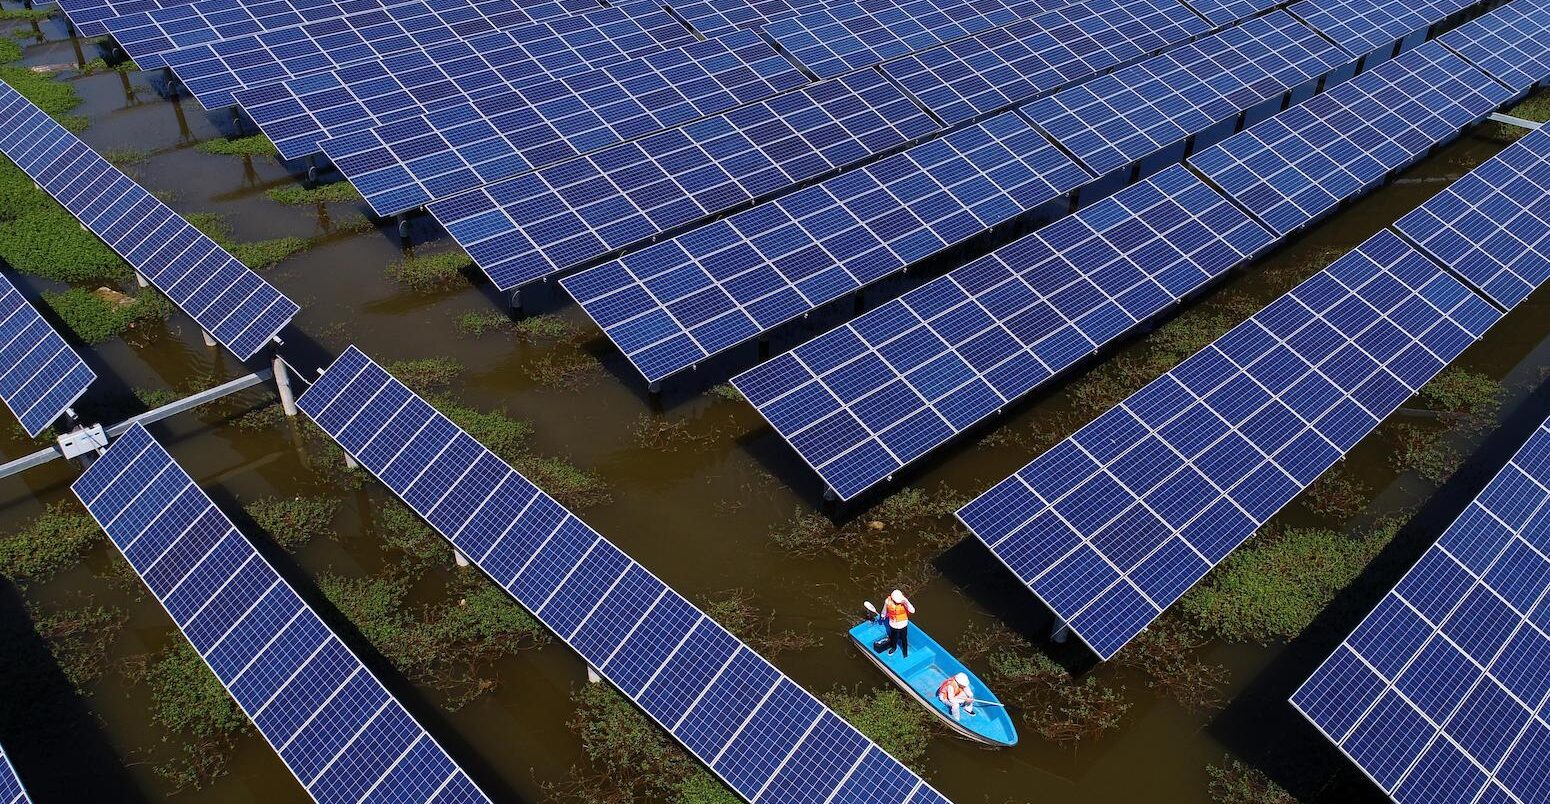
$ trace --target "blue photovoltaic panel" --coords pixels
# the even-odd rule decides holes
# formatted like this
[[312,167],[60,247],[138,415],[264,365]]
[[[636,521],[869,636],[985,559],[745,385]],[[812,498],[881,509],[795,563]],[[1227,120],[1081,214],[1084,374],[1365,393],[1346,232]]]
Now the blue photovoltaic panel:
[[1501,313],[1386,229],[1092,422],[960,510],[959,517],[1004,563],[1102,658],[1110,658],[1163,611],[1498,320]]
[[379,52],[393,41],[436,41],[436,37],[468,37],[482,32],[519,25],[531,21],[526,5],[518,0],[406,0],[320,0],[301,10],[285,0],[270,0],[249,4],[236,0],[200,0],[186,5],[131,14],[106,21],[110,33],[143,71],[167,65],[163,55],[177,49],[300,26],[304,34],[316,36],[325,53],[354,57],[363,52]]
[[[220,108],[236,102],[248,107],[276,99],[262,94],[251,99],[249,93],[289,79],[300,79],[301,93],[320,91],[320,86],[304,79],[329,75],[342,84],[350,84],[369,109],[380,113],[397,108],[393,103],[371,101],[394,88],[376,86],[394,76],[426,103],[445,97],[449,90],[487,87],[493,79],[509,82],[578,72],[601,64],[647,54],[695,41],[693,35],[661,8],[648,2],[635,2],[557,20],[530,23],[497,30],[491,19],[464,20],[466,8],[455,8],[441,14],[395,19],[397,8],[225,40],[165,53],[165,60],[206,108]],[[323,120],[335,125],[343,111],[332,109],[348,97],[312,110]],[[386,70],[380,62],[398,57]],[[424,74],[438,64],[445,70]],[[273,118],[256,119],[262,127]]]
[[1359,56],[1390,48],[1398,41],[1414,33],[1428,30],[1433,25],[1460,11],[1476,4],[1476,0],[1303,0],[1286,7],[1291,13],[1326,35],[1353,54]]
[[547,276],[819,176],[940,130],[930,118],[875,70],[868,69],[700,121],[430,204],[428,208],[500,289],[508,289]]
[[696,31],[707,37],[718,36],[740,29],[758,29],[771,22],[824,8],[833,0],[685,0],[681,2],[674,0],[666,5],[690,23]]
[[0,748],[0,804],[29,804],[29,799],[8,756]]
[[888,63],[882,69],[948,124],[962,122],[1000,110],[1140,58],[1205,32],[1210,26],[1176,0],[1088,0]]
[[139,423],[122,435],[71,487],[227,690],[311,796],[318,802],[488,802],[473,782],[300,597]]
[[351,346],[299,400],[299,405],[318,425],[483,570],[746,800],[763,804],[834,801],[887,803],[946,800],[783,674],[366,357]]
[[1224,26],[1276,7],[1282,4],[1276,0],[1188,0],[1189,6],[1207,19],[1216,27]]
[[1181,166],[1177,165],[958,269],[733,379],[734,384],[841,499],[850,499],[985,418],[1267,247],[1274,237]]
[[1508,100],[1511,93],[1436,42],[1429,42],[1239,133],[1189,158],[1190,163],[1280,235],[1290,233],[1379,184],[1389,172],[1407,166]]
[[[647,3],[635,3],[591,12],[586,16],[461,38],[449,36],[431,37],[426,45],[334,69],[236,91],[233,96],[272,139],[283,157],[294,158],[318,152],[321,140],[400,119],[422,115],[433,109],[508,93],[546,80],[584,72],[594,67],[659,52],[696,41],[691,33],[664,11]],[[562,36],[552,33],[564,23],[576,29]]]
[[1281,10],[1173,49],[1158,56],[1039,99],[1028,108],[1028,116],[1096,174],[1103,175],[1150,156],[1221,123],[1238,119],[1239,114],[1315,80],[1353,58]]
[[150,10],[188,4],[194,0],[64,0],[59,4],[75,27],[80,35],[87,37],[101,36],[108,33],[103,21],[119,16]]
[[1020,3],[1014,7],[997,0],[867,0],[863,2],[841,3],[768,24],[762,30],[798,61],[820,77],[831,77],[1016,21],[1041,9],[1032,2]]
[[7,85],[0,85],[0,150],[75,217],[238,357],[245,360],[266,345],[300,308],[224,250]]
[[919,145],[858,170],[848,172],[563,280],[562,284],[649,382],[659,380],[1024,213],[1041,209],[1092,179],[1015,113],[1010,112]]
[[741,31],[642,58],[555,80],[526,82],[516,90],[447,106],[421,117],[412,117],[322,142],[322,151],[379,210],[408,210],[464,191],[767,98],[807,83],[807,79],[753,31]]
[[37,437],[83,394],[96,377],[79,356],[5,277],[0,276],[0,396],[30,436]]
[[1546,421],[1354,631],[1292,697],[1291,702],[1396,803],[1550,801],[1550,728],[1546,722],[1546,696],[1550,687],[1550,506],[1550,424]]
[[1395,224],[1397,230],[1509,311],[1550,278],[1550,128],[1534,131],[1455,182]]
[[1523,91],[1537,83],[1550,81],[1550,0],[1515,0],[1438,37],[1440,41],[1489,74],[1516,90]]

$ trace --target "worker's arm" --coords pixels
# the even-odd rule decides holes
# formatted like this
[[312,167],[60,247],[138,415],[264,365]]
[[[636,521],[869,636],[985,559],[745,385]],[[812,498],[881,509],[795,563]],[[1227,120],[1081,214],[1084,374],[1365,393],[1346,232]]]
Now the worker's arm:
[[904,604],[909,614],[914,614],[916,610],[911,601],[906,597]]

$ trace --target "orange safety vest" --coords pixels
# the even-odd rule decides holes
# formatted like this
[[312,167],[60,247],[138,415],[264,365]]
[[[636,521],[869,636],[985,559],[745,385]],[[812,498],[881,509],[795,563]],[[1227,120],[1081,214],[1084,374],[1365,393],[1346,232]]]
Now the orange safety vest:
[[966,700],[969,693],[968,689],[962,686],[957,682],[955,677],[950,676],[939,686],[938,693],[939,699],[946,703],[950,703],[956,700],[962,702]]
[[908,621],[908,608],[903,604],[895,603],[891,598],[885,601],[884,612],[886,617],[890,625],[894,628],[902,628],[906,626]]

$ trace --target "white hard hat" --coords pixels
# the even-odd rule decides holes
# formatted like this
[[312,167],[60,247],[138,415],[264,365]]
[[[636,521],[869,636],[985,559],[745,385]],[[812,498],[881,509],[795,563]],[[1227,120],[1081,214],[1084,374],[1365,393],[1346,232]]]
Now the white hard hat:
[[896,603],[903,603],[905,599],[904,595],[901,590],[896,589],[891,592],[891,599]]
[[960,686],[968,687],[970,682],[969,676],[965,672],[960,672],[954,677]]

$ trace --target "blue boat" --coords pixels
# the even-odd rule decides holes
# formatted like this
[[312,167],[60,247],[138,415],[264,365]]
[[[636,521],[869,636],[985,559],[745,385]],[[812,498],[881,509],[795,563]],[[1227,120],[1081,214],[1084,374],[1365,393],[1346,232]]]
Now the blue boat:
[[[1005,707],[977,676],[921,629],[911,623],[908,627],[909,657],[905,658],[900,651],[893,654],[880,654],[872,648],[873,643],[885,637],[885,626],[875,616],[855,626],[848,632],[854,644],[905,691],[914,697],[957,734],[967,739],[992,747],[1010,747],[1018,742],[1015,726]],[[973,715],[961,711],[961,720],[954,719],[948,706],[938,699],[937,690],[944,680],[960,672],[968,674],[976,703]]]

